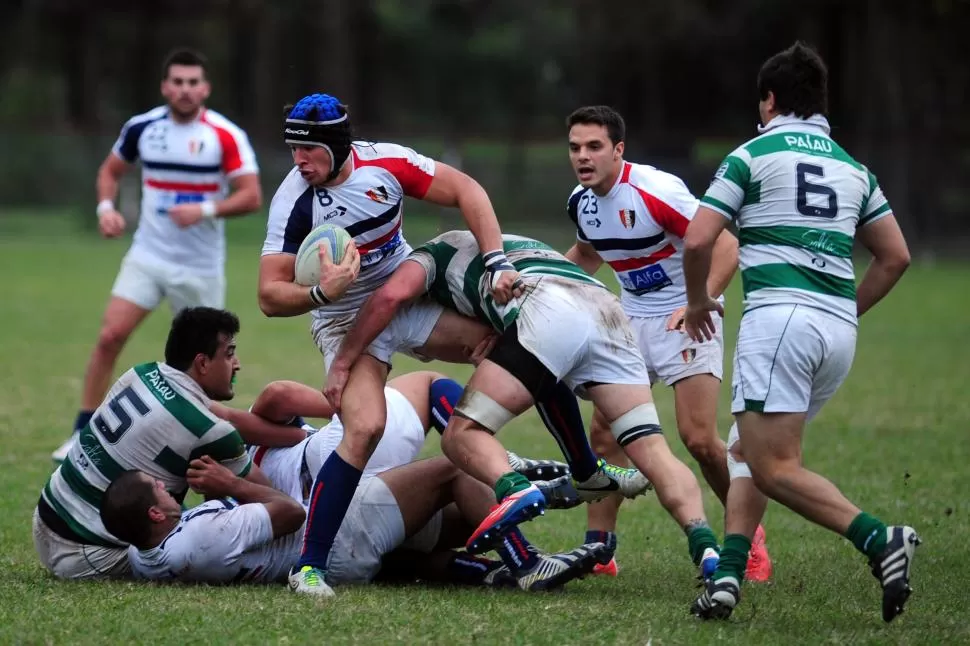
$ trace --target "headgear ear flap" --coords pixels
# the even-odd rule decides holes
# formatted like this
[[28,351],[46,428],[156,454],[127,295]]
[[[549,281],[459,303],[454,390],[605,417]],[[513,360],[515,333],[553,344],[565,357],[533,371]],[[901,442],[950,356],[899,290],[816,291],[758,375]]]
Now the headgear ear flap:
[[325,148],[331,156],[331,166],[327,181],[331,180],[337,176],[350,154],[351,148],[351,136],[349,116],[346,106],[340,103],[336,98],[326,94],[313,94],[303,98],[290,109],[284,121],[284,140],[287,144],[305,146],[317,146]]

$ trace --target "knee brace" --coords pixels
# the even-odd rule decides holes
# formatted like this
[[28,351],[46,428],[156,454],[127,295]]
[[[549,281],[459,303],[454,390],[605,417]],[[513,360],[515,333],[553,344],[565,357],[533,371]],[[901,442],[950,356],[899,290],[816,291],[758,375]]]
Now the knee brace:
[[466,388],[458,404],[454,409],[456,413],[477,423],[493,434],[497,433],[502,427],[514,419],[516,415],[482,392]]
[[751,472],[746,462],[742,460],[737,460],[732,453],[732,448],[740,441],[737,423],[734,423],[731,428],[727,444],[727,463],[730,480],[741,478],[752,478]]
[[654,403],[645,403],[634,408],[621,416],[611,423],[611,431],[618,444],[623,447],[640,438],[662,433],[658,415]]
[[429,392],[429,399],[431,415],[431,424],[439,433],[443,433],[453,412],[461,397],[464,388],[454,380],[446,378],[442,378],[432,381]]

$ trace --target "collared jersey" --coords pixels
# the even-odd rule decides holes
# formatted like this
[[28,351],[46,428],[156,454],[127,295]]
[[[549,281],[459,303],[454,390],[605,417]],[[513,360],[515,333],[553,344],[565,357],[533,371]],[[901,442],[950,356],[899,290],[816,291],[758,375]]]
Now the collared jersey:
[[128,370],[112,387],[71,449],[66,459],[50,477],[42,493],[43,500],[78,537],[91,544],[124,545],[105,529],[100,518],[100,502],[109,484],[126,470],[137,469],[164,483],[167,490],[178,498],[184,497],[188,487],[185,476],[190,461],[207,454],[238,475],[246,476],[252,463],[239,434],[231,424],[215,416],[208,408],[210,401],[199,385],[186,374],[163,363],[146,363]]
[[178,123],[171,119],[168,107],[162,106],[128,119],[112,149],[115,155],[129,163],[142,162],[142,195],[140,216],[131,251],[157,262],[189,268],[200,275],[212,276],[222,274],[225,258],[224,223],[221,219],[207,219],[187,228],[180,228],[168,217],[168,209],[174,205],[224,199],[229,194],[229,180],[242,175],[258,173],[255,154],[244,131],[217,112],[203,108],[198,118],[188,123]]
[[683,238],[699,203],[679,177],[646,165],[624,162],[622,170],[614,185],[605,196],[598,196],[590,188],[576,187],[568,200],[567,212],[577,228],[577,239],[590,244],[613,270],[622,289],[621,302],[627,315],[648,317],[668,315],[686,303],[686,287],[683,279],[682,260]]
[[723,161],[701,202],[736,222],[739,233],[739,258],[746,311],[766,304],[799,304],[824,310],[856,325],[856,292],[852,252],[856,230],[891,213],[891,209],[874,175],[844,151],[828,134],[828,123],[819,115],[806,120],[781,115],[772,120],[761,135],[740,146]]
[[280,185],[271,203],[262,255],[279,254],[296,254],[301,244],[311,230],[325,223],[331,223],[345,229],[355,241],[361,257],[361,270],[358,278],[339,301],[313,310],[314,318],[324,318],[356,311],[371,292],[384,283],[411,251],[401,229],[405,196],[423,198],[434,179],[435,162],[409,148],[389,143],[354,142],[348,164],[353,163],[353,170],[345,181],[336,186],[314,187],[302,178],[297,167],[293,168]]

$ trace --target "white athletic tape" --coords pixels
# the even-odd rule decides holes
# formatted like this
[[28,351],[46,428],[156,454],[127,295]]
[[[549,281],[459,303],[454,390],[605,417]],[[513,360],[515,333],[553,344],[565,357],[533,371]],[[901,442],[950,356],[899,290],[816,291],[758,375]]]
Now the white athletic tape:
[[484,393],[466,388],[461,399],[455,408],[455,412],[474,421],[494,434],[516,417],[516,416]]

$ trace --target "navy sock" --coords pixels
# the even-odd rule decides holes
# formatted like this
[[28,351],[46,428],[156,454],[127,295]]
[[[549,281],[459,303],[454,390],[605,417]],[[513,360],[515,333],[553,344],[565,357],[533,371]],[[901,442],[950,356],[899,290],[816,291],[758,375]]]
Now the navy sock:
[[456,552],[448,563],[446,570],[450,582],[461,585],[482,585],[487,575],[502,565],[503,563],[461,552]]
[[284,424],[286,425],[298,428],[302,428],[306,424],[305,419],[301,416],[297,415],[292,418]]
[[530,570],[538,563],[539,555],[529,543],[519,529],[515,527],[504,535],[502,543],[496,549],[502,561],[515,576]]
[[617,537],[615,533],[616,532],[599,530],[587,530],[584,542],[588,544],[598,542],[603,543],[611,553],[615,552],[617,545]]
[[95,411],[80,410],[78,414],[74,423],[74,431],[78,431],[83,430],[87,426],[91,419]]
[[587,480],[596,472],[598,461],[589,444],[582,416],[575,396],[566,384],[560,382],[540,401],[536,401],[536,408],[543,422],[558,443],[567,461],[574,479],[580,482]]
[[323,464],[315,479],[311,495],[302,552],[296,569],[309,565],[325,571],[330,553],[336,535],[343,521],[363,472],[346,462],[334,451]]

